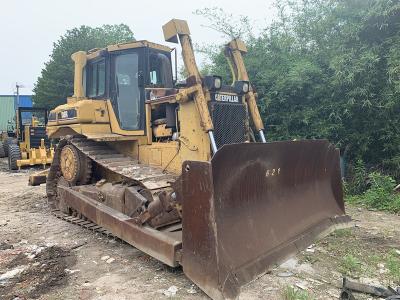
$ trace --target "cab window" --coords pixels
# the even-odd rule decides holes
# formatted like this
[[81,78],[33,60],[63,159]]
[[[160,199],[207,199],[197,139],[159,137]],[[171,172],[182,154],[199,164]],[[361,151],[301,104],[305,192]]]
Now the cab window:
[[113,83],[115,88],[113,100],[119,122],[120,127],[125,130],[137,130],[141,128],[141,94],[139,84],[140,71],[139,68],[139,57],[138,53],[133,52],[131,53],[124,53],[113,57],[114,73]]
[[91,98],[102,97],[105,93],[106,70],[105,59],[90,63],[86,69],[86,73],[87,97]]
[[149,73],[149,82],[150,86],[160,88],[173,88],[173,83],[171,63],[169,57],[162,53],[152,53],[150,56],[150,60],[149,64],[150,68]]

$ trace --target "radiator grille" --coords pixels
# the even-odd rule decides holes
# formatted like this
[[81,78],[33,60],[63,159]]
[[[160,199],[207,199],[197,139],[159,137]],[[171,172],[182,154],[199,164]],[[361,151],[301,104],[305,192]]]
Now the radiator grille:
[[39,148],[41,144],[41,140],[43,137],[46,146],[49,147],[50,143],[48,138],[46,134],[46,128],[44,127],[31,127],[30,130],[30,147],[33,148]]
[[247,110],[245,104],[237,104],[217,102],[209,102],[209,108],[211,116],[214,126],[214,135],[217,146],[219,148],[225,144],[242,143],[248,140],[247,132],[248,132]]

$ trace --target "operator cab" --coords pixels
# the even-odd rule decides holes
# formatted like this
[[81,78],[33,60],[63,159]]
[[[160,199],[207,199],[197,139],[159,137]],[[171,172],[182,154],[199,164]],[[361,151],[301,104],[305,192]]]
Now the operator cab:
[[168,90],[173,88],[174,83],[171,62],[171,49],[167,47],[143,41],[129,43],[112,46],[102,50],[96,49],[91,56],[89,51],[89,58],[84,70],[84,82],[86,97],[90,99],[110,99],[121,129],[126,130],[145,130],[145,100],[155,96],[166,95]]

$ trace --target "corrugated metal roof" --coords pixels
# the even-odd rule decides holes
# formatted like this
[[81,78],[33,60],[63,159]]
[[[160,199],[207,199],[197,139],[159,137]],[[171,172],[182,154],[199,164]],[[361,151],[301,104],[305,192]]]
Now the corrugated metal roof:
[[0,97],[0,131],[6,131],[7,127],[8,121],[12,121],[13,123],[13,119],[15,115],[14,102],[14,95],[9,96],[5,95],[1,96]]

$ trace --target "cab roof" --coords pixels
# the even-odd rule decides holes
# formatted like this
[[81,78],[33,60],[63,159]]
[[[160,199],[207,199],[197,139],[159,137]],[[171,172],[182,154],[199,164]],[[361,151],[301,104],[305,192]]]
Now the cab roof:
[[163,51],[170,52],[174,49],[167,46],[147,41],[148,40],[141,40],[139,41],[131,41],[123,43],[116,44],[114,45],[110,45],[105,48],[98,48],[92,49],[87,52],[87,58],[88,60],[93,59],[99,56],[105,50],[108,52],[112,52],[121,50],[139,48],[143,47],[147,47]]

